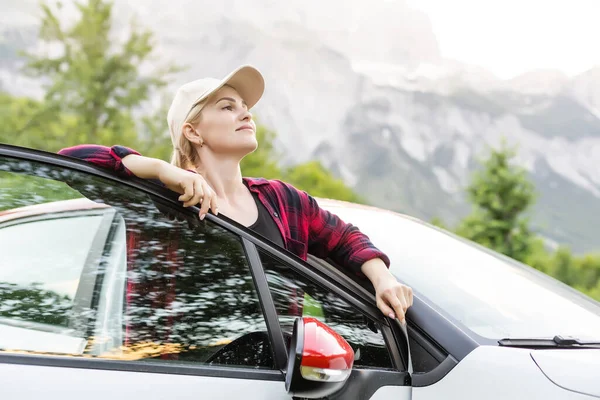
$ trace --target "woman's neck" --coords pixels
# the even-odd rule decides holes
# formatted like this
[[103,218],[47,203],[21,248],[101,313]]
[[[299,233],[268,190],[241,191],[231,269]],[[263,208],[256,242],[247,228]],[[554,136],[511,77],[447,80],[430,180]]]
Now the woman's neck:
[[239,160],[232,158],[225,159],[212,157],[204,153],[202,159],[202,164],[196,168],[196,171],[201,174],[215,192],[218,198],[230,202],[234,202],[242,194],[247,194],[247,189],[243,182]]

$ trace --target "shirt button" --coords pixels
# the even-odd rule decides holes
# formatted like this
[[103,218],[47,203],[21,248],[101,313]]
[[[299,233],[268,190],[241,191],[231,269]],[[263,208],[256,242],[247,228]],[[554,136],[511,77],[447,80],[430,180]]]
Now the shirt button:
[[278,218],[279,216],[277,212],[275,212],[273,213],[274,217]]

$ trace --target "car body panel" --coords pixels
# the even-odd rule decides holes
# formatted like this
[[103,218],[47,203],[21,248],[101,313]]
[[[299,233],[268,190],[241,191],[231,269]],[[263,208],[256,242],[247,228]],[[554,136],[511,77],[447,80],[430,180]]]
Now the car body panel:
[[[560,367],[577,362],[577,357],[566,352],[579,350],[563,350],[564,358],[533,352],[529,349],[501,347],[494,341],[471,335],[464,327],[439,311],[433,302],[415,292],[415,307],[408,312],[409,331],[442,347],[438,368],[431,371],[429,379],[419,379],[429,374],[414,374],[412,380],[422,382],[418,387],[410,387],[411,377],[406,373],[388,371],[384,374],[389,382],[380,383],[375,379],[360,379],[356,377],[374,377],[369,370],[353,370],[353,385],[345,386],[346,392],[361,398],[368,386],[377,385],[371,398],[400,400],[458,399],[551,399],[572,400],[593,398],[561,387],[576,387],[592,393],[584,381],[574,381],[562,376]],[[47,396],[76,399],[83,396],[92,400],[109,398],[113,400],[143,398],[219,399],[224,398],[267,399],[290,399],[284,388],[284,372],[277,370],[258,370],[251,368],[217,368],[179,363],[160,363],[155,360],[121,360],[78,357],[77,343],[57,343],[49,350],[62,346],[73,349],[73,357],[57,357],[33,351],[0,352],[0,383],[6,398],[32,399]],[[0,145],[0,154],[72,169],[108,179],[114,184],[142,191],[177,207],[174,196],[169,197],[165,189],[138,179],[124,179],[87,163],[39,151]],[[42,213],[66,212],[77,209],[104,208],[108,206],[85,199],[22,208],[16,213],[4,212],[0,219],[30,218],[46,206]],[[347,285],[324,272],[320,265],[307,273],[313,281],[325,279],[330,290],[346,292],[372,314],[378,311],[371,302],[374,296],[349,290]],[[104,313],[99,318],[99,332],[109,332],[112,325],[119,326],[121,321],[110,319],[123,305],[111,300],[110,292],[120,293],[124,289],[117,287],[107,288],[99,298]],[[247,250],[255,245],[270,246],[246,229],[235,224],[226,218],[209,214],[207,219],[244,238]],[[382,215],[400,215],[391,211],[333,200],[318,199],[319,205],[334,212],[341,207],[358,208]],[[598,370],[598,360],[590,355],[585,368],[576,368],[577,374]],[[16,332],[25,326],[8,325],[6,329]],[[292,256],[286,253],[281,258],[292,265]],[[407,378],[399,384],[394,379],[401,373]],[[107,277],[121,272],[107,267]],[[122,255],[122,249],[116,252],[115,266]],[[428,225],[413,217],[401,216],[421,224]],[[400,344],[389,344],[398,353]],[[532,357],[542,360],[539,368]],[[263,269],[256,262],[252,268]]]
[[285,391],[283,382],[251,379],[239,379],[219,377],[156,373],[60,367],[4,364],[0,363],[0,373],[2,385],[2,398],[9,399],[32,400],[46,397],[66,399],[107,400],[130,400],[134,399],[157,400],[169,399],[196,400],[200,399],[215,400],[220,399],[279,400],[289,400],[290,396]]
[[456,399],[479,399],[494,400],[517,399],[540,400],[554,399],[567,400],[578,400],[591,399],[592,397],[565,390],[557,386],[545,376],[531,359],[530,350],[524,349],[493,346],[480,346],[468,355],[451,371],[441,380],[435,384],[427,387],[413,388],[413,400]]
[[576,392],[595,396],[600,398],[600,349],[574,349],[559,349],[537,350],[531,351],[531,356],[543,373],[553,382],[562,388]]
[[412,388],[408,387],[383,386],[376,391],[374,395],[369,400],[393,400],[401,398],[412,399],[414,400],[414,397],[412,397]]

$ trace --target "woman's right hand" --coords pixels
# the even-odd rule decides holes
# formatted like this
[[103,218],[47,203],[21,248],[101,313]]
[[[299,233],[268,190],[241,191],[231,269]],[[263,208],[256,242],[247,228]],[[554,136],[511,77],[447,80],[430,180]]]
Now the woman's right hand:
[[183,207],[189,207],[201,203],[199,217],[202,221],[210,208],[215,215],[218,215],[218,207],[216,194],[201,175],[190,171],[185,170],[165,162],[158,168],[158,179],[169,189],[181,194],[178,201],[183,201]]

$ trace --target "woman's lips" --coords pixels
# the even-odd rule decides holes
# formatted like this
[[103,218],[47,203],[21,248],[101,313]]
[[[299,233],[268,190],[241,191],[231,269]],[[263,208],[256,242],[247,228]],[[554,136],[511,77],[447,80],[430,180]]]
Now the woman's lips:
[[235,131],[246,130],[246,129],[249,130],[254,131],[253,127],[250,125],[244,125],[240,127]]

